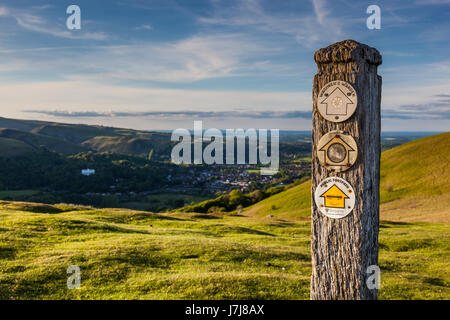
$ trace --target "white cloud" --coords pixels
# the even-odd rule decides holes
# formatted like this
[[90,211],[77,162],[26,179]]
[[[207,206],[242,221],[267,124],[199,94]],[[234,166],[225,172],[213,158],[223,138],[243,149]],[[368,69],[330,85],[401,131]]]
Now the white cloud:
[[311,93],[295,92],[267,92],[230,90],[226,91],[212,90],[191,90],[148,88],[136,88],[125,86],[117,86],[85,81],[70,81],[54,82],[33,82],[17,84],[9,84],[0,86],[0,96],[2,96],[2,104],[7,105],[16,110],[28,109],[32,108],[65,109],[73,111],[84,111],[88,108],[93,111],[106,112],[112,110],[144,111],[155,110],[205,110],[209,111],[213,108],[217,110],[229,110],[235,108],[254,108],[259,111],[272,110],[276,106],[285,110],[294,110],[299,106],[307,106],[302,110],[308,110],[311,104]]
[[322,25],[325,21],[328,15],[328,11],[326,8],[326,1],[324,0],[311,0],[313,5],[314,11],[317,18],[317,22]]
[[145,30],[149,31],[154,29],[153,28],[151,25],[145,24],[140,26],[139,26],[134,29],[137,30]]
[[[299,73],[288,64],[276,64],[271,62],[271,56],[279,53],[280,49],[271,48],[263,43],[258,43],[238,34],[211,34],[209,35],[199,35],[171,43],[153,43],[117,46],[104,46],[86,47],[81,50],[73,50],[59,51],[55,48],[42,48],[38,50],[10,51],[6,50],[0,51],[3,62],[15,59],[29,66],[29,72],[53,70],[54,75],[68,79],[94,79],[99,81],[136,80],[140,81],[145,80],[180,83],[193,82],[206,79],[253,75],[274,74],[278,76]],[[76,61],[77,68],[69,73],[70,67]]]
[[424,5],[435,5],[450,4],[450,0],[419,0],[415,2],[417,3],[415,4]]
[[9,14],[8,10],[4,7],[0,7],[0,17],[3,16],[3,17],[8,15]]
[[300,44],[308,48],[314,48],[320,42],[333,42],[341,39],[343,26],[347,23],[345,19],[338,19],[330,15],[326,8],[327,4],[325,0],[316,0],[312,1],[312,10],[303,10],[296,13],[292,12],[281,14],[271,14],[264,9],[259,0],[248,0],[246,1],[239,1],[234,5],[230,5],[228,1],[224,5],[214,2],[215,6],[215,10],[208,16],[198,18],[198,22],[207,25],[220,25],[240,28],[244,27],[264,32],[279,33],[289,35]]

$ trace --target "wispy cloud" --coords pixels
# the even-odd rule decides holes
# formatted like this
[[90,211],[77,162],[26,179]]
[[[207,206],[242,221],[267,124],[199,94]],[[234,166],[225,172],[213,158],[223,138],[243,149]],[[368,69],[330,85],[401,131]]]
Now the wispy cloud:
[[382,110],[382,118],[389,119],[399,119],[408,120],[412,119],[425,120],[433,120],[450,119],[450,98],[449,98],[424,104],[406,105],[402,105],[394,109]]
[[[176,119],[210,119],[210,118],[227,120],[227,118],[260,119],[291,119],[295,118],[306,119],[311,119],[311,111],[280,111],[282,110],[274,111],[237,110],[227,111],[185,111],[181,110],[175,111],[146,111],[142,112],[120,111],[109,111],[103,112],[87,111],[49,110],[23,110],[23,112],[63,118],[92,118],[99,117],[103,118],[120,117],[130,117],[169,120]],[[423,120],[450,119],[450,95],[438,95],[446,98],[439,101],[426,104],[408,105],[402,105],[394,109],[390,109],[382,110],[382,119]],[[271,109],[278,109],[276,106]]]
[[31,8],[39,10],[43,10],[51,8],[55,7],[54,6],[50,4],[46,4],[42,5],[34,6]]
[[235,111],[162,111],[140,112],[124,112],[114,111],[104,112],[84,111],[76,112],[61,110],[55,110],[51,111],[47,110],[25,110],[22,112],[40,114],[64,118],[68,118],[115,117],[136,117],[140,118],[145,117],[155,119],[164,119],[164,120],[176,118],[186,119],[199,118],[203,119],[214,118],[239,118],[262,119],[285,119],[298,118],[311,119],[311,111]]
[[279,33],[292,36],[298,43],[312,49],[317,43],[336,40],[342,37],[342,27],[345,23],[345,20],[340,20],[329,14],[325,0],[315,0],[310,3],[311,9],[306,6],[302,6],[305,10],[299,11],[295,14],[291,12],[272,14],[265,10],[263,6],[259,0],[248,0],[244,1],[232,2],[231,6],[229,1],[223,2],[213,1],[215,9],[209,16],[199,17],[198,22],[203,24],[212,25],[218,25],[241,28],[244,27],[264,32]]
[[328,10],[326,7],[326,1],[324,0],[311,0],[313,5],[315,16],[316,14],[317,21],[319,24],[323,24],[325,21],[328,15]]
[[[76,60],[79,68],[67,75],[67,55],[56,54],[59,48],[43,48],[18,51],[0,50],[0,54],[5,56],[2,61],[6,62],[13,59],[20,60],[25,64],[29,65],[29,72],[41,70],[38,68],[49,67],[61,77],[68,79],[72,79],[120,81],[134,80],[139,81],[154,81],[180,83],[193,82],[206,79],[273,74],[279,76],[289,76],[300,73],[292,65],[272,63],[271,57],[279,53],[280,49],[271,47],[263,43],[249,41],[245,35],[233,34],[210,34],[206,35],[197,35],[178,41],[163,43],[147,43],[127,45],[87,47],[81,50],[72,50],[69,54],[71,60]],[[47,54],[49,50],[55,51],[55,54]],[[33,64],[38,58],[40,64]]]
[[418,0],[414,3],[421,5],[437,5],[450,4],[450,0]]
[[[54,81],[52,82],[34,82],[15,84],[5,84],[0,86],[0,95],[2,99],[2,105],[12,106],[7,112],[26,110],[65,110],[76,112],[92,111],[102,113],[107,113],[111,111],[136,112],[171,111],[206,111],[223,112],[228,111],[239,112],[262,112],[278,110],[287,111],[311,111],[311,92],[288,92],[266,91],[261,92],[238,90],[194,90],[143,88],[136,88],[89,81]],[[2,110],[3,114],[7,110]]]
[[143,24],[145,25],[141,25],[135,28],[135,30],[139,31],[141,30],[145,30],[149,31],[154,29],[153,28],[152,26],[148,24]]
[[8,16],[9,12],[8,11],[5,7],[0,7],[0,17],[3,17]]

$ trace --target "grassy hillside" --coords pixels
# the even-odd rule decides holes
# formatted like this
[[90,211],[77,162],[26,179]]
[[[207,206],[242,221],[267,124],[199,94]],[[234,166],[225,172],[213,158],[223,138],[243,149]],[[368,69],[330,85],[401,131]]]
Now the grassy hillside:
[[0,137],[0,157],[10,158],[14,158],[20,156],[26,155],[32,153],[34,149],[30,146],[22,141],[6,138]]
[[[9,119],[0,117],[0,138],[6,138],[16,140],[24,143],[35,149],[44,146],[49,150],[64,154],[73,154],[91,149],[101,152],[115,153],[147,157],[151,150],[168,153],[171,145],[169,133],[152,132],[110,127],[78,124],[68,124],[51,122],[28,120]],[[23,154],[23,152],[15,152],[14,155],[19,154]]]
[[[310,183],[307,182],[270,197],[246,209],[240,214],[153,213],[120,209],[96,209],[87,207],[64,205],[50,205],[0,201],[0,299],[308,299],[311,269],[310,258]],[[450,134],[446,133],[411,142],[383,153],[381,174],[382,222],[380,226],[380,254],[381,282],[380,299],[450,299],[450,261],[449,194],[444,183],[449,180],[448,158]],[[23,141],[0,137],[0,147],[3,153],[26,152],[33,149]],[[81,267],[81,290],[67,290],[66,283],[68,276],[66,270],[71,264]],[[146,139],[146,134],[123,130],[125,148],[135,138]],[[112,137],[106,134],[100,139],[90,138],[93,147],[99,148]],[[42,125],[34,127],[32,135],[42,136]],[[31,194],[36,190],[25,190]]]
[[381,161],[381,184],[382,218],[401,221],[423,221],[450,222],[450,193],[448,187],[448,181],[450,181],[450,132],[416,140],[387,151],[382,154]]
[[44,135],[56,138],[78,144],[82,142],[92,138],[96,136],[103,136],[116,135],[116,131],[112,128],[96,126],[81,125],[65,124],[59,124],[55,123],[55,124],[44,125],[36,128],[31,131],[33,133]]
[[[385,220],[398,221],[450,222],[450,193],[448,189],[448,181],[450,181],[450,132],[437,135],[410,142],[382,153],[381,162],[381,218]],[[289,216],[306,217],[310,215],[311,198],[310,193],[311,183],[307,182],[264,200],[243,211],[245,215],[260,216],[275,215],[281,217]]]
[[83,146],[102,152],[109,152],[121,154],[132,154],[138,156],[148,156],[150,150],[153,150],[158,153],[165,152],[169,154],[171,148],[170,135],[163,133],[156,133],[152,134],[127,135],[123,136],[97,136],[82,143]]
[[68,155],[73,154],[89,150],[87,148],[67,141],[48,136],[26,132],[21,131],[13,129],[0,129],[0,137],[5,138],[17,141],[20,145],[20,142],[27,145],[32,149],[37,150],[42,147],[55,152]]
[[287,217],[304,219],[305,217],[309,217],[311,213],[311,197],[310,193],[311,187],[311,183],[308,181],[264,200],[252,206],[245,210],[244,214],[252,216],[263,217],[273,215],[277,217]]
[[[188,214],[161,214],[113,209],[96,209],[63,205],[55,206],[18,203],[0,202],[0,299],[293,299],[308,299],[310,272],[310,222],[286,219]],[[450,230],[447,225],[435,224],[382,223],[380,238],[380,264],[382,275],[381,299],[446,299],[450,298],[449,257]],[[81,290],[67,290],[67,268],[70,264],[81,267]]]
[[0,117],[0,128],[16,129],[17,130],[29,132],[35,128],[46,124],[50,124],[50,122],[39,121],[31,120],[22,120],[6,118]]

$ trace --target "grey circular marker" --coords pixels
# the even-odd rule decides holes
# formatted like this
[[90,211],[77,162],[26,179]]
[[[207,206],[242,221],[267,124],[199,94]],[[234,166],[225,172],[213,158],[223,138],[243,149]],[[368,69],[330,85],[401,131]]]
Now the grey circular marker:
[[347,151],[343,145],[338,143],[334,143],[328,148],[327,153],[327,155],[330,160],[335,163],[339,163],[345,160],[346,154]]

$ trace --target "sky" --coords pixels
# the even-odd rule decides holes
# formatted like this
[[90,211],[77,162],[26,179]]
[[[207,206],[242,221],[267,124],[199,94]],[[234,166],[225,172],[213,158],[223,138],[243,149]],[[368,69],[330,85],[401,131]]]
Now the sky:
[[[316,50],[341,40],[352,39],[377,48],[383,56],[383,63],[377,71],[383,77],[382,100],[382,131],[450,131],[450,0],[357,1],[347,0],[141,0],[73,0],[69,1],[13,0],[0,0],[0,116],[5,117],[75,123],[95,124],[145,130],[185,128],[192,129],[194,120],[202,120],[204,128],[260,128],[290,130],[311,130],[312,80],[317,69],[313,56]],[[66,23],[70,15],[66,13],[68,5],[79,5],[81,12],[81,30],[68,30]],[[366,11],[370,5],[378,5],[381,10],[381,29],[367,29],[366,20],[370,15]]]

